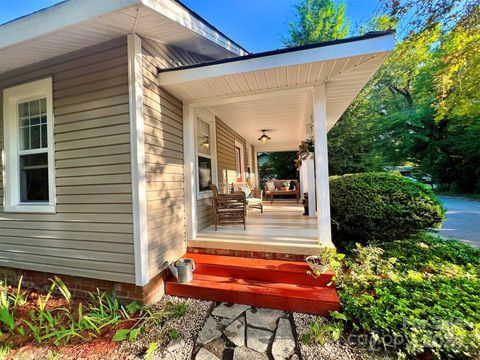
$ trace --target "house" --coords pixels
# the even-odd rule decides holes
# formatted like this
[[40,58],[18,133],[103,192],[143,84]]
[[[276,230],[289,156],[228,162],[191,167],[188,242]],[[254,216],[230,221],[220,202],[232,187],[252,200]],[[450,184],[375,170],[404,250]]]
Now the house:
[[[290,254],[288,246],[258,244],[259,238],[241,244],[242,235],[234,241],[209,240],[203,235],[211,223],[211,193],[207,186],[209,179],[225,192],[231,183],[256,175],[256,153],[295,150],[300,140],[312,135],[316,138],[316,169],[311,160],[301,167],[301,185],[310,195],[311,220],[309,230],[314,243],[331,246],[327,157],[327,132],[393,49],[393,32],[379,32],[357,37],[299,47],[252,54],[179,2],[170,0],[69,0],[0,26],[0,138],[2,142],[3,204],[0,210],[0,270],[2,277],[23,274],[25,282],[41,285],[56,273],[81,291],[99,288],[113,289],[120,296],[150,302],[162,295],[167,265],[185,254],[187,248],[227,254],[231,251]],[[262,129],[269,129],[270,142],[263,144],[258,141]],[[301,243],[291,254],[303,255]]]
[[260,167],[264,164],[268,162],[269,158],[269,157],[268,153],[265,153],[263,152],[258,154],[257,159],[258,166]]

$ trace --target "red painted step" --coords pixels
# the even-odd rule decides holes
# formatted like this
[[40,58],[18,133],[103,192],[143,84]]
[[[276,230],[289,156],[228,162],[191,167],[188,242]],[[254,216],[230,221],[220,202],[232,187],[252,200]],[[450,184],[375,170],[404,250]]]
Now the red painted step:
[[284,261],[244,258],[189,253],[184,256],[193,258],[197,266],[192,283],[178,284],[173,276],[166,281],[166,294],[217,301],[246,304],[254,306],[264,307],[322,315],[328,315],[330,311],[339,310],[339,300],[335,288],[324,285],[331,280],[332,273],[321,277],[318,283],[305,273],[308,267],[305,263]]
[[196,266],[195,273],[208,275],[257,280],[267,282],[273,282],[312,286],[325,286],[332,281],[333,272],[327,272],[315,278],[307,274],[309,267],[305,262],[299,262],[261,259],[212,255],[188,253],[183,257],[188,257],[194,259]]

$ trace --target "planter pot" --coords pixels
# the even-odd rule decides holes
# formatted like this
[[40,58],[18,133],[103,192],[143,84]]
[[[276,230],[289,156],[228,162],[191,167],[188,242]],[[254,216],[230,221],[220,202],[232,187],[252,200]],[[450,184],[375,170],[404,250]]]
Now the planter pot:
[[307,263],[311,269],[313,273],[314,277],[316,274],[317,276],[324,273],[329,270],[330,267],[329,264],[323,264],[319,261],[319,257],[317,256],[308,256],[306,259]]

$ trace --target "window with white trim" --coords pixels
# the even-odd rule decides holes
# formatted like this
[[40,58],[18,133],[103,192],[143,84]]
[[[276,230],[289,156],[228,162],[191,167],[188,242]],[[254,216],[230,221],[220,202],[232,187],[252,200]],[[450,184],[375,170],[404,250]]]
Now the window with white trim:
[[207,197],[211,194],[210,187],[211,183],[216,183],[216,163],[215,154],[216,150],[215,145],[215,133],[214,120],[208,120],[209,117],[205,116],[198,116],[197,114],[195,124],[195,141],[197,169],[197,198],[203,198]]
[[5,179],[5,194],[4,203],[5,211],[28,212],[55,212],[54,158],[53,141],[53,115],[52,92],[52,79],[48,78],[12,87],[4,90],[4,107]]

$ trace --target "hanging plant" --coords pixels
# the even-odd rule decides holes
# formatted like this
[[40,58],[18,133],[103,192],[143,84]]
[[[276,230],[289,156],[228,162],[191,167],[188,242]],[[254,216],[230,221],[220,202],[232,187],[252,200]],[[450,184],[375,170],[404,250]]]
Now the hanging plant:
[[315,138],[311,137],[300,142],[299,149],[297,153],[298,158],[295,162],[295,167],[300,167],[303,161],[309,159],[314,159],[314,154],[315,146],[314,139]]

